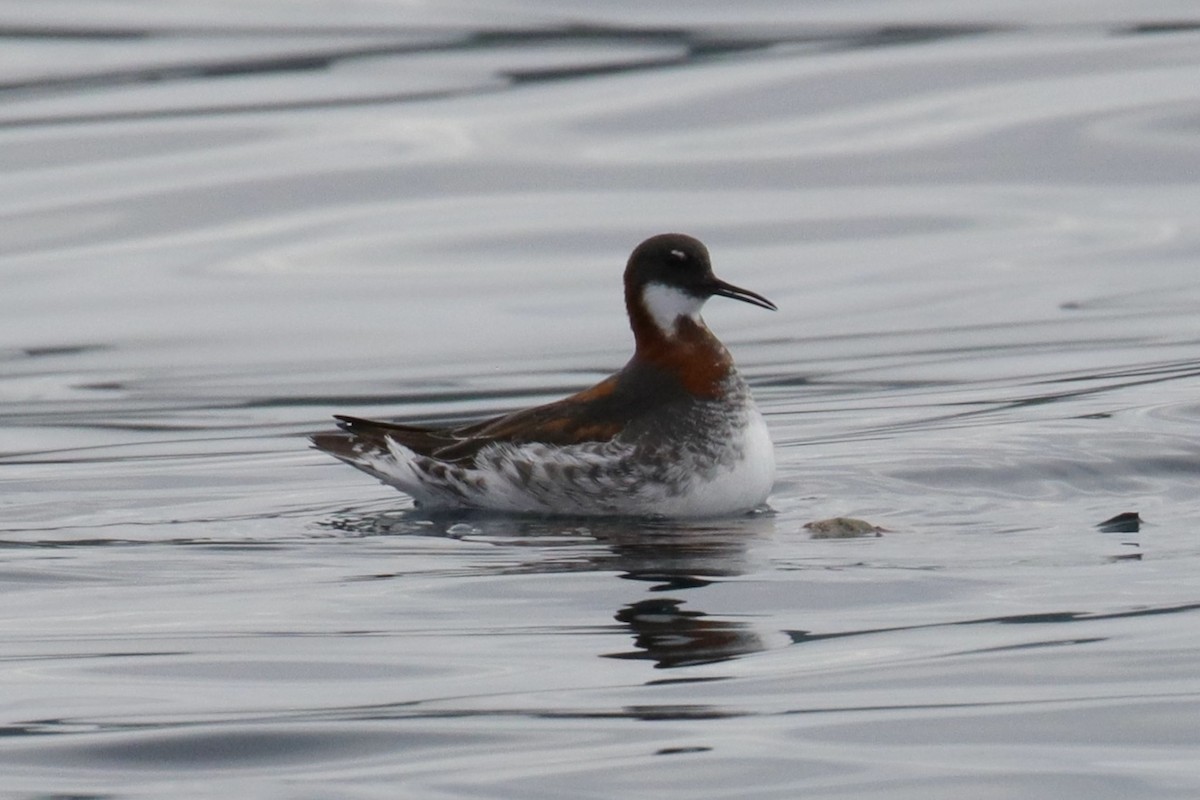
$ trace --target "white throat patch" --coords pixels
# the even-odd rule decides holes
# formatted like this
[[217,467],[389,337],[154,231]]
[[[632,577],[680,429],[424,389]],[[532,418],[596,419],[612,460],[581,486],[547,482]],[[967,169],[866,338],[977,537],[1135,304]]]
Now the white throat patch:
[[704,303],[704,299],[695,297],[676,288],[659,283],[650,283],[643,289],[642,300],[646,309],[658,328],[667,336],[673,336],[676,331],[676,324],[679,317],[687,317],[694,320],[699,320],[699,313]]

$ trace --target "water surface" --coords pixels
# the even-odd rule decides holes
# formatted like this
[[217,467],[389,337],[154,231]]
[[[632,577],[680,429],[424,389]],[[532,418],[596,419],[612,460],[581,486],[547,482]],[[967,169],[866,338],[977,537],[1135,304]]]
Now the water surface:
[[[1086,9],[902,3],[578,7],[527,2],[502,9],[306,4],[0,4],[4,69],[0,115],[0,632],[0,762],[10,796],[345,797],[957,797],[1194,797],[1199,789],[1199,470],[1198,223],[1200,22],[1188,4],[1092,4]],[[587,386],[625,363],[630,345],[618,283],[625,254],[647,234],[686,230],[710,245],[719,275],[774,299],[779,313],[714,300],[705,313],[750,380],[776,440],[779,478],[767,513],[710,522],[521,519],[420,513],[399,494],[305,447],[333,412],[435,422],[511,410]],[[841,515],[869,520],[881,535],[821,539],[805,524]],[[1124,511],[1140,513],[1141,525],[1099,525]]]

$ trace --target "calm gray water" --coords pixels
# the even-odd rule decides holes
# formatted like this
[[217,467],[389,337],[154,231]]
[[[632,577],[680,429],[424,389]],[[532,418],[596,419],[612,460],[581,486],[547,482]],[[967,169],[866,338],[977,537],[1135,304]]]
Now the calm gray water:
[[[0,759],[0,793],[6,798],[721,798],[1193,798],[1200,794],[1200,21],[1194,3],[608,3],[408,4],[83,2],[0,3]],[[734,352],[769,419],[781,468],[769,514],[698,524],[428,516],[393,491],[305,446],[336,412],[434,422],[514,409],[584,387],[625,362],[630,346],[618,281],[626,254],[642,237],[669,229],[704,238],[723,277],[774,299],[779,313],[714,300],[705,317]],[[820,538],[805,524],[843,515],[883,527],[882,536]],[[1119,513],[1140,513],[1141,525],[1099,525]]]

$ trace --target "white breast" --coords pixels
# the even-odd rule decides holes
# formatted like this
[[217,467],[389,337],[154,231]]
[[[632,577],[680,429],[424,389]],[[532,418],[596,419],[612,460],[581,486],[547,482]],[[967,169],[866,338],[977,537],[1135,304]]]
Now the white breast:
[[741,441],[734,444],[740,447],[742,455],[725,469],[719,471],[706,481],[698,481],[682,496],[663,498],[659,503],[657,513],[670,517],[713,517],[752,510],[765,502],[773,486],[775,474],[774,448],[764,419],[759,411],[752,406],[747,411],[746,425],[742,430]]

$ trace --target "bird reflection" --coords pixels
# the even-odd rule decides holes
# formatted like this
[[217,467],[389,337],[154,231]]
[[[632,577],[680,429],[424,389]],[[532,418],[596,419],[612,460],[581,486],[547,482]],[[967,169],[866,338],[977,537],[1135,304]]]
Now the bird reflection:
[[623,579],[652,583],[651,591],[683,590],[704,587],[721,578],[738,576],[747,573],[747,543],[756,537],[755,528],[742,524],[731,526],[714,524],[707,528],[693,526],[688,527],[664,526],[649,531],[641,527],[613,527],[594,529],[591,533],[610,550],[611,556],[605,560],[605,569],[616,569]]
[[[632,519],[600,519],[572,520],[465,513],[432,515],[413,512],[340,516],[329,527],[362,535],[429,535],[488,542],[511,548],[530,548],[530,558],[516,564],[506,562],[504,573],[615,572],[620,579],[648,585],[642,590],[657,593],[689,593],[687,601],[670,595],[636,599],[616,610],[615,619],[631,632],[634,650],[604,654],[607,658],[651,660],[657,668],[675,668],[719,662],[767,649],[766,642],[750,623],[715,616],[685,605],[695,602],[697,589],[754,571],[749,544],[774,532],[773,516],[759,515],[709,522]],[[371,578],[402,577],[402,573],[376,573]]]
[[619,610],[615,618],[629,627],[633,635],[636,651],[608,654],[612,658],[653,660],[658,668],[672,668],[719,662],[765,649],[764,643],[749,624],[709,616],[703,612],[683,609],[684,601],[665,597],[644,600],[632,603]]
[[[652,584],[650,592],[679,592],[699,589],[725,578],[746,574],[749,569],[748,544],[774,527],[769,518],[748,518],[731,522],[673,528],[648,536],[645,531],[610,530],[597,535],[610,547],[613,557],[608,566],[618,566],[624,579]],[[764,641],[749,623],[726,619],[685,607],[685,600],[663,596],[633,601],[617,611],[615,619],[629,628],[636,650],[609,654],[610,658],[652,660],[657,668],[674,668],[719,662],[766,649]]]

